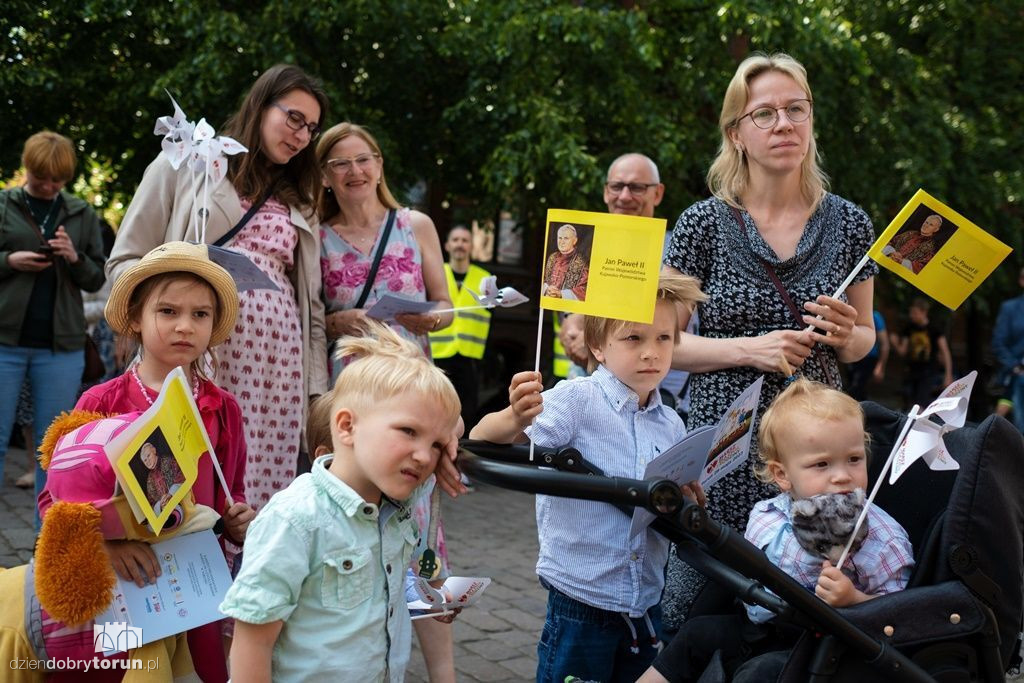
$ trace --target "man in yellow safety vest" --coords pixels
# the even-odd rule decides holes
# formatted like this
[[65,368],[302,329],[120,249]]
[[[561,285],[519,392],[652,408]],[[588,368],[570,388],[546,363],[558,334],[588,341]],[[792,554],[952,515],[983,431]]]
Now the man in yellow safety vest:
[[[478,399],[477,362],[483,358],[489,329],[491,313],[485,307],[471,310],[456,311],[451,325],[429,334],[434,363],[448,374],[460,398],[462,405],[462,415],[467,431],[474,425]],[[469,261],[472,247],[472,232],[463,225],[456,225],[449,230],[444,246],[448,256],[445,271],[449,295],[454,307],[459,308],[479,305],[470,292],[480,293],[480,282],[491,273]]]

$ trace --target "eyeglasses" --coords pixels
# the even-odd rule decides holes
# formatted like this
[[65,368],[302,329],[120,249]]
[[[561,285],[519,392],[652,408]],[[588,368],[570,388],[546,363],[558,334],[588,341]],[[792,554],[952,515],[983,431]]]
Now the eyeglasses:
[[376,160],[380,158],[380,154],[372,153],[359,155],[351,158],[335,158],[327,160],[324,165],[335,175],[342,176],[348,173],[352,169],[353,164],[361,170],[367,170]]
[[303,127],[307,128],[310,136],[310,140],[315,140],[319,135],[321,131],[321,127],[316,123],[307,122],[306,118],[302,113],[292,109],[289,109],[274,101],[273,106],[286,113],[286,123],[288,127],[295,131],[300,131]]
[[643,196],[650,187],[656,186],[660,183],[634,183],[612,182],[608,182],[605,187],[612,193],[617,195],[621,193],[623,189],[628,188],[631,195],[636,196]]
[[734,124],[738,126],[742,119],[749,116],[754,125],[762,129],[769,129],[775,126],[779,119],[779,111],[784,110],[789,121],[793,123],[802,123],[809,118],[812,108],[812,102],[806,98],[793,101],[784,107],[775,108],[766,106],[757,108],[738,118]]

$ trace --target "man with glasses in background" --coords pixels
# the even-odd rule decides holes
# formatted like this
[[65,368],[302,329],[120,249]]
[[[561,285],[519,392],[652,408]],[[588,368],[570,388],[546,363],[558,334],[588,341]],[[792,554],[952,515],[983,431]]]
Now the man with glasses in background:
[[[662,202],[665,187],[661,182],[658,167],[652,159],[641,153],[631,152],[619,156],[609,166],[604,187],[603,197],[609,213],[653,218],[656,207]],[[559,377],[584,375],[588,356],[583,337],[583,316],[579,314],[569,314],[560,321],[556,320],[557,335],[555,341],[555,375]],[[675,398],[685,393],[688,373],[672,370],[660,386]],[[559,374],[559,356],[565,359],[561,364],[565,374]],[[691,319],[691,325],[696,326],[696,314]],[[671,233],[667,232],[665,238],[666,246]]]

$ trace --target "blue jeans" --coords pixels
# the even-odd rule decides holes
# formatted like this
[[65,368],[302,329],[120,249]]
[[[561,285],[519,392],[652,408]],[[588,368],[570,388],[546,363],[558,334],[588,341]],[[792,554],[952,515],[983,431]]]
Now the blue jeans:
[[1013,420],[1015,425],[1020,432],[1024,435],[1024,374],[1011,375],[1011,390],[1010,397],[1013,402]]
[[[56,352],[44,349],[0,345],[0,485],[3,481],[4,462],[14,423],[20,388],[27,375],[34,405],[33,416],[33,428],[36,446],[41,445],[43,436],[53,420],[60,412],[72,409],[75,403],[84,367],[84,350],[63,352]],[[35,493],[37,497],[45,486],[46,474],[36,463]],[[38,509],[35,518],[35,527],[39,528]]]
[[[644,673],[657,655],[648,627],[642,618],[631,619],[637,637],[638,653],[632,653],[633,637],[622,614],[592,607],[575,600],[548,586],[549,594],[546,619],[538,648],[537,683],[562,683],[569,674],[587,681],[599,681],[603,683],[632,683]],[[655,633],[660,633],[661,608],[656,605],[648,611]]]

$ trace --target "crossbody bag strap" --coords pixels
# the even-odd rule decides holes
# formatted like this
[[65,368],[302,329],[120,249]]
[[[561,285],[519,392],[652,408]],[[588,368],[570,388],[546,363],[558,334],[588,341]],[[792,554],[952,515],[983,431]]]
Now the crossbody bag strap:
[[389,239],[397,213],[395,209],[389,209],[387,220],[385,227],[376,251],[375,256],[362,292],[354,308],[359,309],[363,307],[373,287],[383,254]]
[[272,195],[277,184],[273,184],[257,202],[253,203],[250,207],[234,227],[213,243],[213,246],[222,247],[228,242],[241,230]]
[[[763,258],[757,257],[773,285],[780,295],[793,317],[798,329],[802,329],[804,324],[800,311],[771,264]],[[822,369],[831,385],[835,387],[840,386],[832,370],[821,357],[816,344],[812,349],[812,354]],[[730,206],[741,232],[749,238],[749,232],[740,212],[736,207]]]
[[40,227],[29,209],[23,205],[18,205],[29,225],[34,229],[38,236],[42,245],[46,245],[48,243]]

